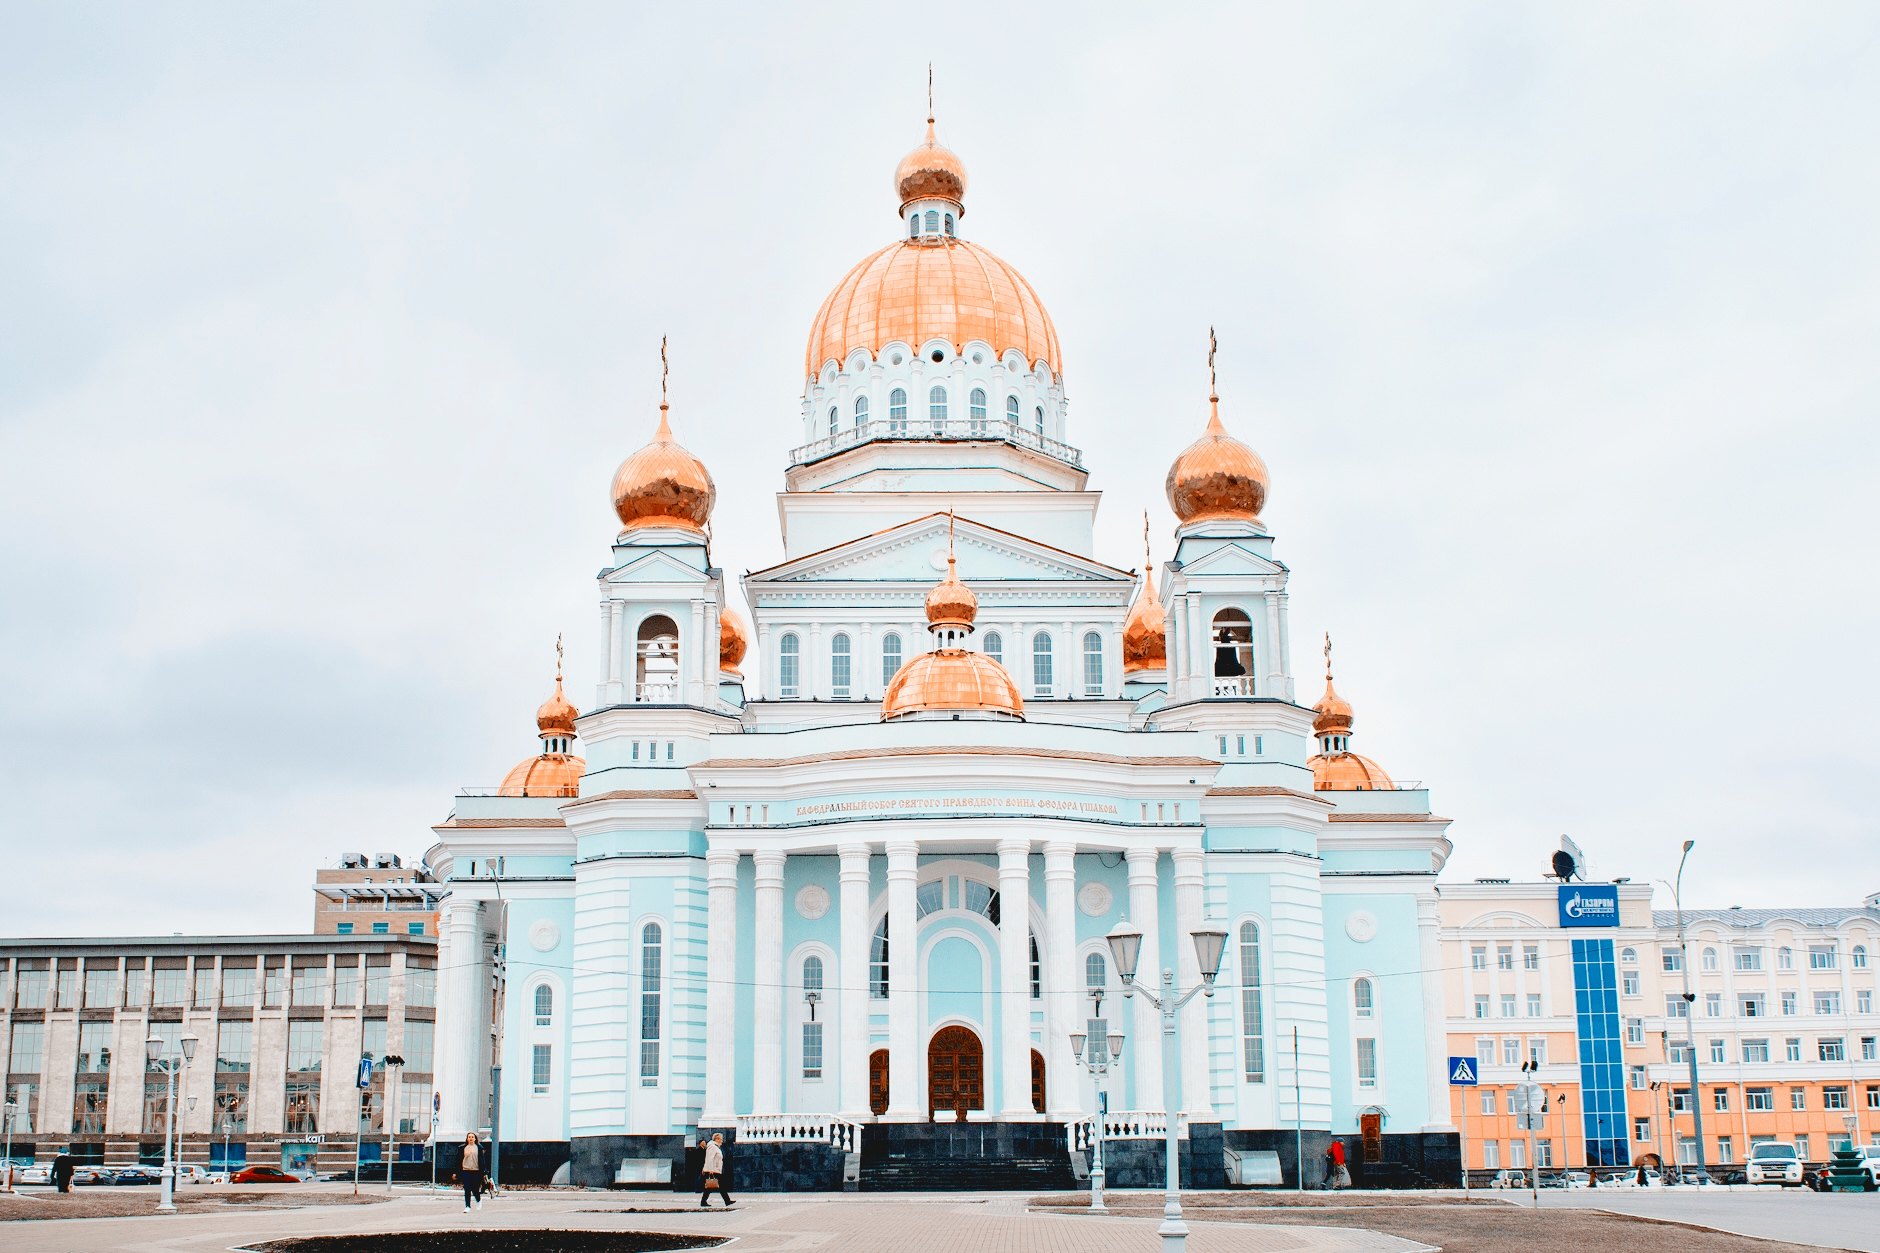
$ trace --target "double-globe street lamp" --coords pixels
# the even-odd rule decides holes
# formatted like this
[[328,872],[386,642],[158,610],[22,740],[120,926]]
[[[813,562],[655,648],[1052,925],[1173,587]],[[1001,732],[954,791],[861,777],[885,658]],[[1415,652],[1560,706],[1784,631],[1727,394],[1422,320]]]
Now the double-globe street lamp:
[[1103,1193],[1105,1176],[1102,1148],[1107,1110],[1101,1080],[1112,1064],[1120,1065],[1124,1035],[1107,1031],[1107,1021],[1101,1017],[1102,988],[1092,989],[1096,1012],[1089,1022],[1089,1033],[1071,1032],[1070,1041],[1074,1059],[1084,1066],[1092,1076],[1096,1097],[1096,1113],[1091,1170],[1092,1195],[1090,1210],[1097,1212],[1106,1212]]
[[166,1040],[154,1034],[145,1040],[149,1065],[167,1075],[168,1091],[165,1109],[166,1121],[161,1199],[157,1209],[159,1213],[174,1213],[175,1156],[173,1149],[176,1132],[176,1109],[179,1075],[186,1074],[199,1042],[199,1037],[189,1033],[180,1038],[180,1052],[166,1051]]
[[1122,921],[1105,937],[1122,981],[1125,999],[1140,991],[1162,1015],[1164,1040],[1163,1094],[1166,1125],[1166,1195],[1163,1221],[1158,1229],[1164,1253],[1183,1253],[1188,1232],[1182,1219],[1179,1196],[1178,1115],[1171,1088],[1172,1068],[1166,1064],[1167,1042],[1176,1038],[1176,1013],[1198,993],[1212,997],[1227,934],[1223,929],[1200,929],[1190,932],[1203,982],[1184,993],[1178,993],[1172,968],[1162,969],[1160,993],[1137,982],[1135,977],[1143,934]]

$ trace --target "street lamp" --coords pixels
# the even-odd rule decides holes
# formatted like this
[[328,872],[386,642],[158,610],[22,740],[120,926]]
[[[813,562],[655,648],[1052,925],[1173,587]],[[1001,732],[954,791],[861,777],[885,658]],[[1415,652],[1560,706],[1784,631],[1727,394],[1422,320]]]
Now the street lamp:
[[393,1179],[393,1161],[395,1157],[397,1124],[396,1119],[396,1102],[397,1094],[395,1069],[404,1066],[405,1060],[401,1055],[388,1053],[383,1059],[385,1074],[385,1111],[384,1118],[387,1129],[387,1192],[391,1190]]
[[20,1106],[11,1099],[5,1101],[3,1110],[0,1110],[0,1118],[4,1118],[6,1151],[5,1166],[7,1190],[12,1191],[13,1165],[11,1147],[13,1126],[16,1112]]
[[1678,913],[1680,953],[1684,989],[1683,998],[1686,1004],[1687,1051],[1690,1085],[1690,1102],[1693,1116],[1696,1159],[1700,1182],[1707,1174],[1705,1148],[1703,1135],[1698,1072],[1694,1042],[1694,994],[1691,989],[1688,949],[1685,933],[1685,922],[1681,902],[1681,879],[1685,865],[1695,841],[1687,839],[1684,843],[1674,887],[1674,903]]
[[179,1075],[186,1072],[200,1039],[192,1033],[180,1037],[180,1052],[167,1052],[163,1037],[153,1034],[145,1040],[148,1064],[167,1076],[166,1124],[161,1196],[157,1211],[161,1213],[176,1213],[174,1202],[175,1165],[173,1147],[176,1130],[176,1105]]
[[1093,989],[1096,1015],[1089,1021],[1090,1033],[1073,1032],[1069,1035],[1073,1056],[1091,1074],[1096,1094],[1096,1126],[1093,1138],[1093,1157],[1090,1171],[1092,1190],[1090,1209],[1094,1212],[1107,1212],[1104,1199],[1105,1170],[1102,1147],[1107,1116],[1107,1104],[1099,1076],[1106,1075],[1112,1063],[1120,1064],[1124,1038],[1121,1033],[1107,1033],[1107,1021],[1101,1017],[1102,988]]
[[[1226,938],[1225,930],[1201,929],[1190,932],[1203,982],[1180,995],[1174,985],[1174,970],[1162,969],[1160,994],[1136,982],[1135,976],[1142,940],[1141,931],[1129,930],[1125,920],[1105,936],[1123,984],[1123,994],[1127,999],[1139,990],[1162,1015],[1165,1058],[1168,1042],[1176,1036],[1176,1013],[1198,993],[1212,997]],[[1163,1081],[1166,1128],[1166,1196],[1163,1221],[1159,1229],[1164,1253],[1184,1253],[1187,1229],[1182,1219],[1179,1196],[1178,1115],[1170,1088],[1171,1068],[1164,1065]]]

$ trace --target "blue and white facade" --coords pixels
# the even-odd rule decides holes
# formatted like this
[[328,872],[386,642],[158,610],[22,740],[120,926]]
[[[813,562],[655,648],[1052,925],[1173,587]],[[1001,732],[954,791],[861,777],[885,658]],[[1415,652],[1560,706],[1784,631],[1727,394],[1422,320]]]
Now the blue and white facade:
[[[1095,550],[1098,500],[1074,447],[1058,363],[1022,359],[1005,343],[911,335],[854,351],[808,377],[803,412],[812,441],[792,454],[778,502],[786,558],[742,580],[752,640],[748,679],[720,667],[727,583],[695,528],[644,526],[621,532],[597,584],[603,666],[578,732],[587,764],[575,796],[459,796],[428,861],[449,890],[441,920],[440,1138],[491,1126],[490,1069],[501,1057],[500,1138],[571,1158],[576,1183],[643,1177],[635,1163],[672,1159],[713,1129],[748,1145],[817,1137],[842,1146],[934,1119],[1022,1126],[1082,1123],[1097,1108],[1093,1080],[1073,1059],[1069,1040],[1097,1011],[1126,1037],[1122,1064],[1104,1079],[1113,1130],[1146,1135],[1172,1113],[1195,1145],[1283,1149],[1303,1126],[1311,1147],[1377,1113],[1387,1137],[1450,1137],[1435,879],[1450,848],[1421,788],[1315,789],[1313,709],[1300,700],[1289,650],[1287,569],[1258,517],[1185,522],[1160,573],[1168,619],[1165,668],[1124,673],[1124,629],[1142,580]],[[923,607],[952,550],[979,609],[965,644],[1009,670],[1023,698],[1022,720],[978,710],[883,721],[888,680],[931,646]],[[1145,932],[1140,978],[1169,967],[1183,989],[1200,981],[1189,933],[1207,923],[1230,933],[1215,995],[1191,1000],[1169,1045],[1144,999],[1124,1000],[1103,936],[1123,920]],[[887,414],[896,389],[924,398],[936,388],[993,392],[991,421],[847,425],[829,439],[822,412]],[[1245,623],[1232,681],[1217,679],[1216,623]],[[1008,389],[1026,414],[1049,403],[1048,432],[997,421]]]

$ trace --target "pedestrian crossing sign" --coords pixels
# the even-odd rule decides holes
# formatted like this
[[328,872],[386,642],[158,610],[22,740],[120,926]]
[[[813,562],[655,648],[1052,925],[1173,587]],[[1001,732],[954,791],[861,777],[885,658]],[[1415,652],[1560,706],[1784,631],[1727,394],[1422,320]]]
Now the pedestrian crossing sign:
[[1465,1057],[1449,1057],[1449,1080],[1452,1086],[1479,1086],[1475,1058]]

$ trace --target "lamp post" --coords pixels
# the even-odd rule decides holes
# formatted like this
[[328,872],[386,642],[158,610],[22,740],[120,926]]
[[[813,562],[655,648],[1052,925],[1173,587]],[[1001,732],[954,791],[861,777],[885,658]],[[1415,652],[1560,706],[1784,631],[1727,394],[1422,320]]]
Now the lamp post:
[[179,1074],[186,1073],[200,1039],[192,1033],[180,1037],[180,1052],[166,1052],[163,1038],[154,1034],[146,1040],[147,1061],[167,1076],[166,1124],[161,1196],[157,1211],[161,1213],[176,1213],[174,1202],[175,1163],[172,1150],[176,1127],[176,1105]]
[[1685,931],[1685,922],[1681,904],[1681,879],[1685,864],[1695,841],[1686,839],[1683,844],[1680,862],[1674,885],[1674,903],[1678,913],[1680,958],[1684,987],[1683,998],[1686,1004],[1687,1042],[1687,1059],[1690,1083],[1690,1102],[1693,1116],[1696,1159],[1700,1180],[1707,1175],[1706,1157],[1702,1127],[1701,1102],[1698,1098],[1699,1082],[1694,1040],[1694,994],[1691,989],[1688,952]]
[[11,1143],[15,1114],[18,1108],[17,1103],[9,1099],[0,1110],[0,1118],[4,1119],[6,1151],[5,1167],[7,1191],[12,1191],[12,1183],[14,1171],[11,1148]]
[[[221,1121],[224,1138],[224,1172],[228,1177],[228,1181],[232,1182],[234,1173],[230,1156],[230,1141],[234,1119],[232,1109],[225,1109]],[[230,1099],[233,1099],[232,1093]]]
[[406,1063],[402,1055],[388,1053],[382,1060],[384,1069],[385,1107],[384,1119],[387,1130],[386,1156],[387,1160],[387,1192],[391,1190],[393,1179],[393,1162],[396,1150],[397,1070]]
[[1070,1041],[1074,1059],[1084,1066],[1092,1077],[1096,1098],[1096,1127],[1093,1139],[1093,1157],[1090,1171],[1092,1190],[1090,1209],[1094,1212],[1107,1212],[1104,1200],[1105,1169],[1102,1148],[1108,1107],[1099,1077],[1106,1074],[1112,1063],[1120,1064],[1124,1038],[1121,1033],[1107,1033],[1107,1022],[1101,1016],[1102,989],[1094,989],[1096,1015],[1089,1021],[1089,1033],[1071,1033]]
[[[1162,1015],[1165,1057],[1168,1050],[1167,1043],[1176,1037],[1176,1013],[1198,993],[1212,997],[1227,933],[1217,929],[1201,929],[1191,932],[1202,980],[1198,986],[1179,995],[1174,985],[1173,969],[1162,969],[1160,994],[1136,982],[1135,976],[1142,939],[1141,931],[1127,929],[1127,922],[1121,922],[1105,937],[1123,984],[1123,994],[1127,999],[1139,990]],[[1179,1197],[1178,1114],[1170,1086],[1176,1068],[1163,1066],[1164,1111],[1166,1122],[1166,1196],[1163,1222],[1158,1229],[1164,1253],[1184,1253],[1187,1229],[1182,1219]]]

